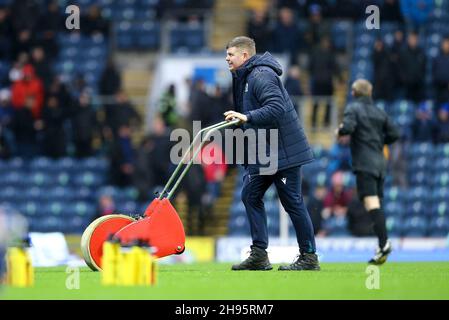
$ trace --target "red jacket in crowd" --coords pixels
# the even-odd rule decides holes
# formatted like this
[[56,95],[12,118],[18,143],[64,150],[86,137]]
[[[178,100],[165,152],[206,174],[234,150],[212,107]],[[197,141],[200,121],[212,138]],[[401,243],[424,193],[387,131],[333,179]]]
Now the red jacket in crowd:
[[35,74],[33,66],[29,65],[25,65],[22,70],[23,74],[23,78],[15,82],[12,86],[12,104],[16,109],[23,108],[25,104],[26,99],[30,96],[34,98],[34,103],[32,108],[32,112],[35,119],[40,118],[41,112],[43,106],[44,98],[44,88],[42,82]]
[[201,162],[204,171],[206,182],[219,182],[223,180],[226,174],[227,170],[226,158],[223,152],[220,147],[212,142],[203,147],[200,154],[198,156]]

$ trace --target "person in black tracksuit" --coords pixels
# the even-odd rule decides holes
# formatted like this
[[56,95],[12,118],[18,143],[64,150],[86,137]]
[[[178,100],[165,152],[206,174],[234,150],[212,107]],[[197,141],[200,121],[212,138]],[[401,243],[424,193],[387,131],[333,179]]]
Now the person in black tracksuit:
[[374,227],[374,231],[379,240],[379,247],[375,256],[368,262],[374,264],[383,264],[386,260],[388,255],[392,250],[390,241],[388,241],[385,219],[381,204],[383,196],[383,187],[387,164],[383,152],[384,144],[391,144],[399,139],[399,132],[385,112],[374,105],[372,99],[372,86],[370,82],[363,79],[359,79],[354,82],[352,86],[352,94],[356,99],[345,108],[343,121],[338,128],[338,135],[341,136],[351,135],[351,141],[350,146],[352,158],[352,164],[353,170],[356,176],[357,190],[360,198],[371,217]]
[[[289,215],[295,228],[300,254],[295,262],[287,266],[281,266],[279,270],[320,270],[317,257],[312,223],[301,193],[301,166],[314,160],[313,155],[295,109],[279,77],[283,73],[280,64],[267,52],[262,55],[256,55],[255,43],[252,39],[245,37],[237,37],[230,41],[227,47],[227,55],[226,60],[233,75],[233,90],[234,104],[237,111],[228,111],[224,113],[226,120],[239,119],[245,133],[253,131],[257,136],[262,130],[274,129],[277,134],[277,140],[267,139],[269,146],[261,147],[265,141],[259,140],[251,146],[257,146],[252,154],[250,142],[244,146],[247,157],[244,164],[246,171],[242,193],[242,200],[245,206],[249,222],[252,239],[251,253],[248,259],[232,267],[233,270],[272,270],[266,250],[268,246],[267,216],[264,208],[263,197],[267,189],[274,183],[277,189],[282,204]],[[277,164],[268,168],[262,164],[261,156],[268,156]],[[266,138],[272,135],[266,132]]]

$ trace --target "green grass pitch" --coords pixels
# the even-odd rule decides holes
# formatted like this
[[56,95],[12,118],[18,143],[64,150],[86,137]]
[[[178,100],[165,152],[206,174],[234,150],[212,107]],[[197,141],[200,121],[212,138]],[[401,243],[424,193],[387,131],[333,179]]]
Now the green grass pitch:
[[67,278],[71,275],[66,273],[66,267],[48,268],[35,268],[35,287],[22,289],[5,287],[0,292],[0,299],[114,299],[201,300],[234,300],[283,299],[290,300],[309,299],[449,299],[449,262],[428,262],[424,263],[387,263],[379,268],[379,289],[367,289],[366,284],[369,275],[366,271],[367,265],[363,263],[322,263],[322,272],[279,272],[275,264],[273,271],[230,271],[231,264],[215,263],[207,263],[164,265],[159,265],[158,284],[153,287],[105,287],[100,284],[101,273],[91,271],[87,268],[81,268],[79,274],[80,289],[67,290],[66,285]]

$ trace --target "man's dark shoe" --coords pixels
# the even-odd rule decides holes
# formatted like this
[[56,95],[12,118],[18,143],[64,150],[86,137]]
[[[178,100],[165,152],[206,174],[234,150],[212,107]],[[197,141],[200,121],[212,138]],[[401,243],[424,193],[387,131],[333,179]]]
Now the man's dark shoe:
[[280,266],[278,270],[283,271],[304,271],[302,270],[311,271],[319,271],[320,269],[319,263],[318,260],[318,256],[314,253],[301,253],[296,260],[292,264],[285,266]]
[[378,248],[374,257],[367,262],[370,264],[377,265],[381,265],[385,263],[388,257],[388,256],[392,251],[392,246],[390,241],[387,241],[387,242],[383,248]]
[[233,265],[231,270],[261,270],[263,271],[272,270],[272,266],[269,261],[267,252],[263,249],[251,245],[251,251],[249,257],[245,260],[239,264]]

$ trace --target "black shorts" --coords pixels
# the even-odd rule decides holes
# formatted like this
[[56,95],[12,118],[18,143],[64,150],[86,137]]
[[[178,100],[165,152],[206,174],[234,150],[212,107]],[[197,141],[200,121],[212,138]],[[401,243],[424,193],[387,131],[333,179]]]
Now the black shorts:
[[381,200],[383,197],[383,193],[384,177],[376,177],[375,175],[365,172],[356,172],[356,178],[357,190],[358,196],[360,200],[368,196],[378,196]]

